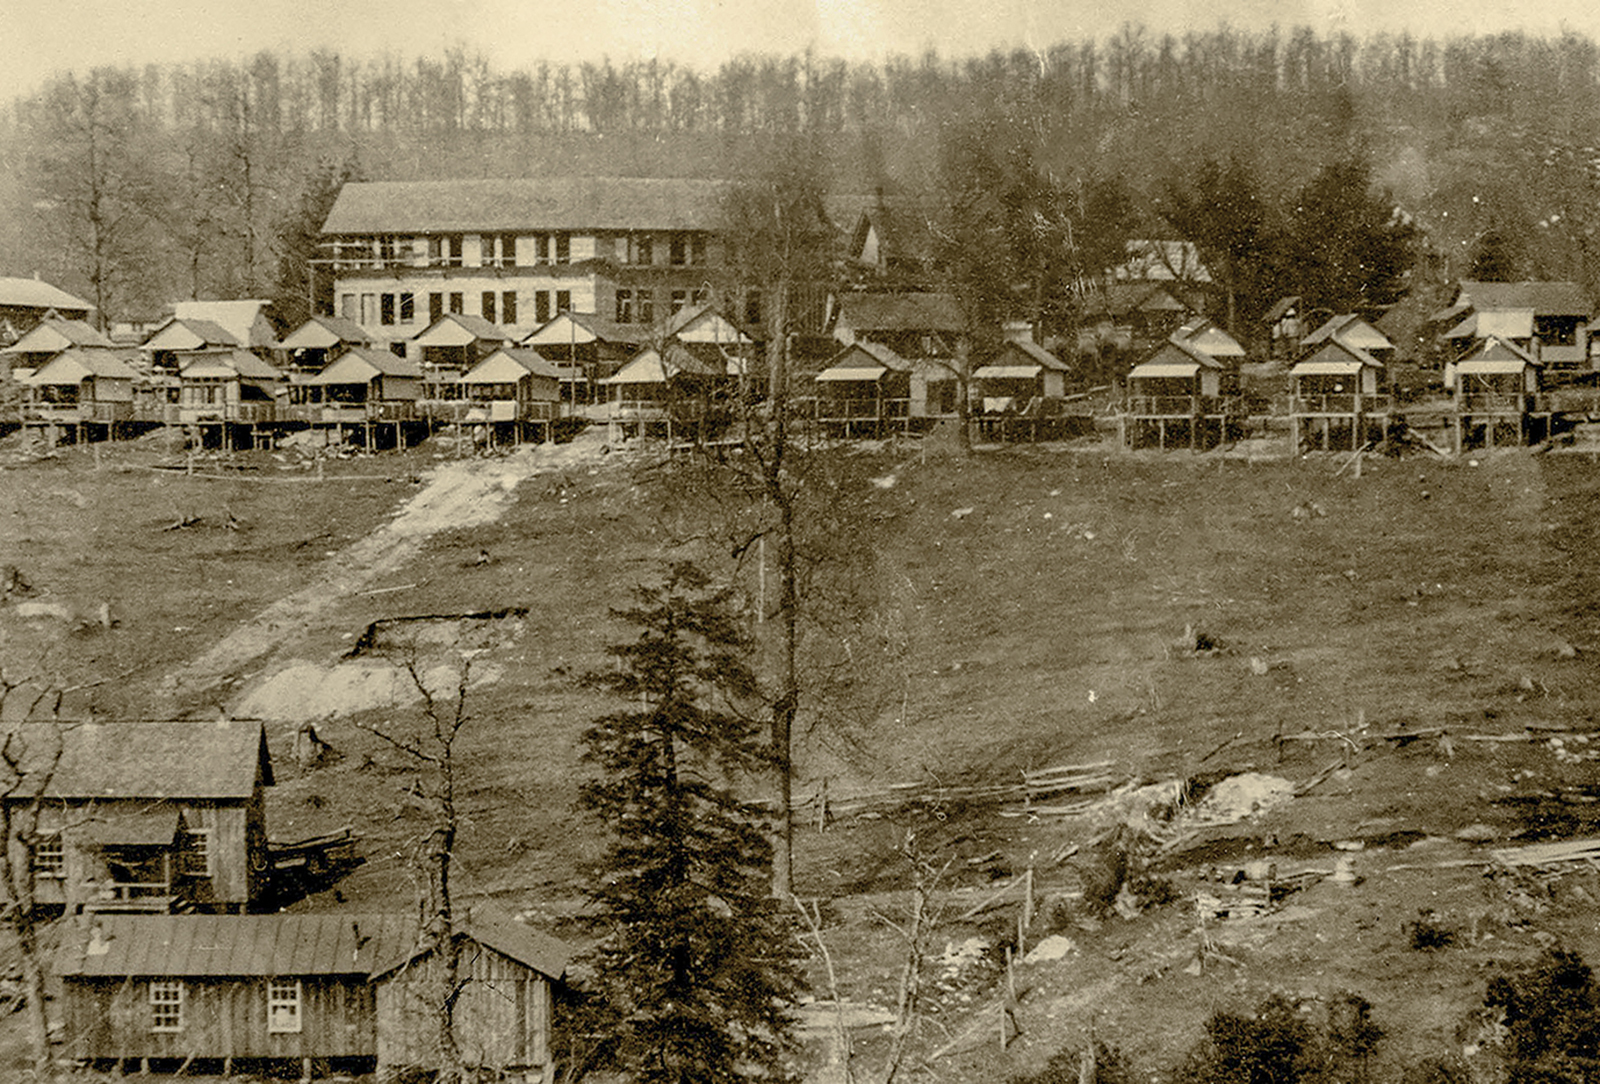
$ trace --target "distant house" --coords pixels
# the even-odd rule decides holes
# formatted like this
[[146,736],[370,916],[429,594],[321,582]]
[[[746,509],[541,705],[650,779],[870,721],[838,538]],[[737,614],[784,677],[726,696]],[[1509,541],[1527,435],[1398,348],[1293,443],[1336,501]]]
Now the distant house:
[[[66,909],[165,911],[174,906],[233,912],[249,910],[264,894],[268,867],[264,788],[273,784],[273,770],[262,727],[242,722],[124,722],[83,724],[59,729],[38,725],[27,738],[27,762],[45,767],[59,749],[59,759],[44,791],[40,826],[48,835],[35,849],[36,898],[42,905]],[[23,790],[4,799],[13,804],[32,800],[37,794]],[[22,860],[21,844],[12,841],[14,860]]]
[[1080,308],[1081,331],[1078,344],[1080,352],[1096,350],[1104,342],[1124,349],[1130,348],[1135,340],[1152,341],[1165,338],[1186,321],[1200,313],[1201,308],[1173,283],[1134,281],[1092,286],[1082,297]]
[[823,431],[845,437],[861,436],[876,437],[893,430],[904,430],[909,426],[912,364],[882,343],[864,341],[853,343],[841,350],[814,379],[817,386],[816,421]]
[[534,349],[560,369],[563,399],[576,403],[593,402],[601,381],[610,376],[635,355],[648,339],[650,329],[635,323],[621,324],[597,314],[562,311],[524,338],[519,344]]
[[910,283],[926,279],[934,261],[935,245],[930,213],[910,201],[888,201],[880,193],[872,197],[836,197],[830,200],[830,214],[847,234],[846,256],[852,266],[872,278]]
[[1063,399],[1070,367],[1044,348],[1026,340],[1006,341],[987,363],[972,372],[974,400],[983,413],[1001,413],[1027,410],[1028,404]]
[[[177,915],[99,915],[65,934],[53,970],[62,983],[60,1012],[69,1057],[100,1063],[142,1062],[146,1067],[176,1069],[198,1061],[206,1070],[227,1072],[241,1059],[300,1064],[307,1079],[318,1061],[339,1072],[376,1072],[385,1079],[407,1068],[437,1069],[437,961],[420,951],[417,923],[408,916],[363,914],[274,914],[239,916]],[[552,988],[564,976],[571,950],[546,934],[509,920],[481,920],[473,915],[459,928],[463,985],[453,993],[457,1044],[468,1067],[492,1073],[516,1073],[543,1082],[553,1081],[555,1057],[551,1042]]]
[[68,320],[86,320],[95,307],[91,304],[37,278],[0,277],[0,330],[9,329],[9,333],[19,337],[45,318],[53,315]]
[[289,369],[292,374],[306,374],[320,371],[341,352],[356,347],[373,345],[371,336],[354,322],[331,316],[315,315],[283,337],[277,348],[286,355]]
[[760,333],[758,328],[740,325],[707,303],[687,307],[672,316],[665,328],[665,335],[681,342],[707,344],[723,348],[734,354],[747,353],[755,344]]
[[1464,353],[1483,340],[1493,337],[1522,346],[1548,368],[1560,370],[1589,369],[1589,324],[1596,314],[1594,304],[1579,284],[1561,281],[1485,282],[1462,280],[1451,305],[1433,316],[1435,323],[1452,322],[1443,337],[1455,346],[1457,353]]
[[1371,354],[1333,334],[1291,366],[1291,450],[1296,456],[1307,450],[1357,450],[1369,442],[1386,438],[1392,403],[1388,390],[1387,367]]
[[1492,336],[1476,344],[1463,356],[1445,365],[1444,386],[1451,391],[1457,452],[1471,447],[1504,444],[1523,444],[1546,438],[1549,433],[1550,411],[1540,398],[1542,366],[1534,356],[1514,343]]
[[460,376],[490,353],[514,341],[514,335],[482,317],[451,313],[441,317],[410,340],[420,355],[424,399],[435,402],[448,402],[461,400]]
[[518,442],[530,429],[548,439],[552,423],[558,415],[561,398],[561,372],[534,349],[501,347],[465,373],[461,380],[471,411],[465,416],[468,422],[484,425],[492,443],[498,430]]
[[674,340],[661,348],[647,347],[603,383],[607,389],[609,406],[608,421],[612,441],[658,433],[668,439],[703,431],[714,398],[729,385],[727,364],[719,357],[713,359]]
[[965,335],[966,321],[958,300],[950,294],[939,293],[900,292],[896,293],[848,293],[839,298],[833,321],[833,337],[846,347],[863,341],[885,345],[902,358],[946,358],[955,356],[959,339]]
[[1384,364],[1394,359],[1395,349],[1393,342],[1373,325],[1358,314],[1344,313],[1332,317],[1302,339],[1301,350],[1308,350],[1320,346],[1335,338],[1368,354]]
[[174,317],[179,320],[202,320],[222,328],[243,346],[253,351],[267,352],[279,347],[276,329],[269,315],[272,301],[261,299],[240,299],[236,300],[204,301],[195,300],[175,302],[172,307]]
[[1129,373],[1119,421],[1122,442],[1129,448],[1183,446],[1196,450],[1212,447],[1231,436],[1244,417],[1238,366],[1214,356],[1176,333]]
[[1126,259],[1113,269],[1111,277],[1118,282],[1172,282],[1196,284],[1206,284],[1212,282],[1212,276],[1201,258],[1197,247],[1190,241],[1166,239],[1133,239],[1126,243]]
[[348,424],[399,423],[413,420],[421,393],[421,371],[416,362],[396,356],[388,350],[355,345],[347,349],[303,385],[313,420],[325,424]]
[[26,391],[22,411],[24,426],[68,426],[84,439],[101,435],[114,438],[120,424],[134,420],[134,389],[139,376],[129,364],[130,351],[107,346],[73,346],[57,353],[21,381]]
[[276,417],[276,395],[284,385],[283,373],[258,356],[242,348],[189,351],[176,356],[182,366],[178,374],[180,392],[178,418],[181,423],[227,423],[250,424],[274,421]]
[[227,349],[244,349],[244,343],[221,326],[204,319],[182,319],[173,317],[162,324],[146,339],[141,348],[149,358],[153,371],[172,374],[177,373],[184,363],[181,356],[199,351],[213,351]]
[[111,348],[113,343],[89,324],[81,320],[52,316],[40,321],[8,347],[0,350],[0,355],[7,359],[8,366],[12,371],[37,369],[58,353],[73,347]]

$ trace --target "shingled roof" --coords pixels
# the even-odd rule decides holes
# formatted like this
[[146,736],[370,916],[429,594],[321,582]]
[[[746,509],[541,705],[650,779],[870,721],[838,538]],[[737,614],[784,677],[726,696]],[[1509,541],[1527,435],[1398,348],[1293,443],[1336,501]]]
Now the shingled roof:
[[672,229],[711,230],[720,226],[721,202],[728,182],[677,178],[545,177],[520,179],[392,182],[354,182],[344,185],[322,228],[325,234],[484,232],[510,231]]
[[94,310],[95,306],[48,283],[34,278],[0,277],[0,307],[50,309],[87,312]]
[[60,755],[44,793],[49,797],[68,799],[146,798],[245,799],[252,795],[259,770],[263,784],[273,785],[273,774],[264,729],[257,723],[226,721],[142,722],[87,723],[58,727],[29,723],[18,731],[26,743],[24,763],[42,769],[60,748]]
[[859,332],[918,332],[958,332],[964,329],[965,322],[960,305],[953,295],[942,293],[853,293],[844,295],[840,302],[838,322]]
[[1478,312],[1497,310],[1532,310],[1535,316],[1582,316],[1586,318],[1594,314],[1595,307],[1579,284],[1567,281],[1490,282],[1462,280],[1457,301],[1469,301]]

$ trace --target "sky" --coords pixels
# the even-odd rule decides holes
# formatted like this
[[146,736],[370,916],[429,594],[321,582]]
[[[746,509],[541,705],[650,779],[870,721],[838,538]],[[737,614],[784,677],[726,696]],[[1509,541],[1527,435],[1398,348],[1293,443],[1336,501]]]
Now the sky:
[[1401,31],[1436,37],[1514,29],[1553,34],[1567,28],[1600,39],[1600,7],[1589,0],[1484,0],[1449,3],[1438,0],[1105,0],[578,0],[211,0],[0,0],[0,39],[6,50],[0,69],[0,102],[30,92],[55,71],[96,66],[243,57],[265,48],[284,54],[325,47],[351,57],[394,51],[404,56],[437,55],[455,43],[483,53],[504,70],[546,60],[661,58],[708,69],[739,53],[816,51],[819,55],[861,59],[920,54],[930,47],[957,57],[1001,47],[1044,48],[1058,41],[1107,36],[1129,21],[1157,33],[1212,28],[1222,22],[1244,29],[1305,25],[1321,31]]

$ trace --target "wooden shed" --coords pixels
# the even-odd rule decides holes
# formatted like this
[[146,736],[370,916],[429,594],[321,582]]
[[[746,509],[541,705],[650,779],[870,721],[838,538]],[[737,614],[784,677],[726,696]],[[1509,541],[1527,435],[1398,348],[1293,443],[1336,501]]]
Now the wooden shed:
[[1396,350],[1394,343],[1375,326],[1356,313],[1345,313],[1331,317],[1305,337],[1301,344],[1302,350],[1310,350],[1336,338],[1349,345],[1363,351],[1381,363],[1393,360]]
[[421,395],[421,371],[417,363],[381,348],[352,346],[290,393],[304,401],[293,410],[316,427],[331,427],[342,441],[348,431],[355,434],[366,449],[408,446],[407,427],[417,428],[418,405]]
[[467,409],[460,380],[462,375],[490,353],[513,342],[513,337],[506,329],[479,316],[451,313],[440,317],[416,335],[410,343],[421,366],[423,410],[438,421],[459,422]]
[[[60,752],[44,796],[40,827],[48,838],[35,848],[36,900],[43,906],[65,910],[166,910],[175,905],[218,911],[246,911],[265,896],[269,866],[264,789],[274,781],[264,730],[257,722],[119,722],[80,724],[66,729],[32,723],[24,732],[28,759],[43,765]],[[9,795],[8,802],[31,801],[33,793]],[[12,842],[14,854],[21,859],[20,843]]]
[[[76,1059],[176,1069],[196,1062],[228,1073],[241,1061],[300,1062],[304,1077],[327,1072],[356,1073],[410,1066],[436,1068],[436,977],[431,956],[419,952],[418,924],[410,916],[362,914],[248,915],[96,915],[80,921],[63,935],[53,968],[62,985],[60,1020],[67,1052]],[[551,987],[564,975],[569,953],[561,942],[509,920],[487,923],[469,920],[458,935],[465,981],[454,1004],[458,1045],[468,1065],[497,1072],[521,1072],[552,1080]]]
[[283,373],[247,349],[231,349],[198,351],[179,355],[180,423],[231,423],[250,424],[270,422],[276,418],[276,394],[284,385]]
[[1492,336],[1479,342],[1462,357],[1445,365],[1444,386],[1451,391],[1457,452],[1469,447],[1502,444],[1523,444],[1548,438],[1551,412],[1540,396],[1543,366],[1531,353],[1514,343]]
[[1337,336],[1331,336],[1290,367],[1291,393],[1291,453],[1297,455],[1308,449],[1360,448],[1369,441],[1385,439],[1393,399],[1388,395],[1386,366],[1367,352]]
[[893,430],[905,430],[910,423],[912,365],[888,346],[868,341],[857,341],[834,356],[817,376],[816,422],[823,431],[845,437],[877,437]]
[[120,427],[134,419],[134,387],[139,375],[128,365],[127,352],[108,346],[73,346],[58,353],[30,375],[21,380],[26,393],[22,412],[24,425],[50,429],[57,426],[68,427],[79,441],[101,436],[115,438]]
[[1241,425],[1244,413],[1238,370],[1174,334],[1145,361],[1133,368],[1126,379],[1126,392],[1119,420],[1122,440],[1130,449],[1152,445],[1163,450],[1173,444],[1197,450],[1217,445]]
[[561,401],[561,372],[536,350],[502,346],[463,375],[462,380],[471,409],[466,417],[467,422],[484,425],[488,442],[493,444],[499,436],[518,444],[529,434],[548,441],[552,423],[558,415]]

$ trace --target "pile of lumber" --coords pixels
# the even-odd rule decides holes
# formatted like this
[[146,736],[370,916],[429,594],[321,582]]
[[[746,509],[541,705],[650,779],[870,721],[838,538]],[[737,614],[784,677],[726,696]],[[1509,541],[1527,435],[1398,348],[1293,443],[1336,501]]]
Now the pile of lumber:
[[1551,866],[1569,862],[1581,862],[1600,866],[1600,839],[1591,838],[1559,841],[1514,848],[1503,848],[1490,851],[1494,861],[1511,869]]

